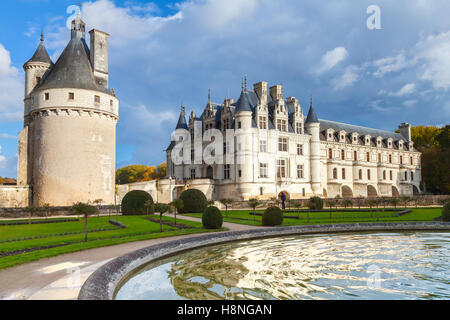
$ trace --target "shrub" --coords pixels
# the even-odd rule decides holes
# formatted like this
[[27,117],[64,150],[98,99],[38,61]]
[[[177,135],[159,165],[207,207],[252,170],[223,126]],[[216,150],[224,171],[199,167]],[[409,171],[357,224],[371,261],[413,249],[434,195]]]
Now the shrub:
[[319,210],[323,209],[323,201],[320,197],[316,196],[312,197],[309,200],[308,206],[310,210]]
[[222,215],[220,211],[217,207],[213,206],[210,206],[205,209],[203,214],[202,217],[202,223],[204,228],[209,229],[217,229],[221,228],[223,223],[223,219]]
[[207,200],[205,195],[200,191],[196,189],[189,189],[184,191],[180,194],[180,199],[182,199],[184,204],[183,208],[182,208],[178,211],[181,213],[197,213],[202,212],[206,209],[207,205]]
[[266,209],[262,217],[262,225],[265,226],[274,226],[281,225],[283,221],[283,214],[280,208],[276,206],[271,206]]
[[127,193],[122,201],[121,207],[123,215],[143,215],[147,213],[147,209],[146,202],[149,201],[153,203],[152,196],[148,193],[144,191],[140,190],[135,190]]
[[442,220],[445,221],[450,221],[450,201],[446,202],[448,203],[445,203],[442,209]]

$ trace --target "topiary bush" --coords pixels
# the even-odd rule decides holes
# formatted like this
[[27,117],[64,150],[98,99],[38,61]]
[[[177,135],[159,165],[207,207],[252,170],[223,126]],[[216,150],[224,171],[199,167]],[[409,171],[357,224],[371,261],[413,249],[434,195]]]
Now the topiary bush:
[[196,189],[190,189],[183,191],[180,196],[180,199],[182,199],[184,204],[183,208],[182,208],[178,211],[181,213],[195,213],[204,212],[207,206],[207,200],[205,195],[200,191]]
[[135,190],[127,193],[122,201],[121,208],[123,215],[143,215],[147,213],[147,209],[146,202],[149,201],[153,203],[152,196],[148,193],[144,191],[140,190]]
[[266,209],[263,214],[262,219],[262,225],[265,226],[274,226],[281,225],[283,221],[283,214],[280,208],[276,206],[271,206]]
[[322,210],[323,208],[323,201],[320,197],[316,196],[314,196],[309,199],[308,206],[310,210]]
[[217,207],[213,206],[210,206],[205,209],[203,214],[202,217],[202,223],[204,228],[209,229],[217,229],[221,228],[223,223],[223,219],[222,215],[220,211]]
[[445,221],[450,221],[450,201],[449,201],[445,203],[442,209],[442,220]]

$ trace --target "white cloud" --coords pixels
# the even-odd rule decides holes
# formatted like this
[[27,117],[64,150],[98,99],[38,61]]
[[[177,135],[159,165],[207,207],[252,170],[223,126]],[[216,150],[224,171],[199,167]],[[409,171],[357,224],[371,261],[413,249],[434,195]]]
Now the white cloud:
[[327,71],[331,69],[335,66],[340,62],[344,60],[348,55],[348,51],[343,47],[336,47],[336,48],[325,53],[326,54],[322,57],[320,65],[317,71],[318,73],[322,73]]
[[17,136],[14,136],[10,134],[6,133],[1,133],[0,135],[0,139],[17,139]]
[[416,85],[413,83],[409,83],[405,85],[400,89],[396,92],[392,92],[388,94],[391,96],[393,96],[400,97],[414,93],[416,89]]
[[0,42],[0,123],[12,118],[11,114],[19,112],[23,107],[23,86],[18,69],[12,66],[10,55],[10,53]]
[[397,72],[402,70],[409,66],[415,64],[415,60],[409,60],[406,58],[404,53],[400,53],[395,56],[379,59],[373,62],[372,64],[377,70],[372,74],[376,77],[382,77],[388,73]]
[[419,58],[424,60],[422,79],[431,81],[435,89],[441,89],[448,90],[450,87],[450,31],[444,32],[437,35],[431,35],[420,41],[417,45]]
[[341,90],[345,88],[353,86],[355,82],[359,80],[360,78],[359,72],[360,68],[354,65],[352,65],[347,67],[341,77],[338,78],[333,81],[333,86],[335,90]]
[[390,109],[386,107],[382,107],[381,104],[384,102],[381,100],[374,100],[376,101],[372,101],[369,103],[369,107],[377,111],[384,112],[386,112],[390,110]]
[[407,101],[403,102],[403,105],[409,108],[415,105],[415,103],[416,105],[418,101],[413,99],[409,100],[405,100]]
[[5,156],[1,154],[3,153],[1,153],[2,151],[2,147],[0,144],[0,169],[4,169],[6,167],[6,163],[7,161]]

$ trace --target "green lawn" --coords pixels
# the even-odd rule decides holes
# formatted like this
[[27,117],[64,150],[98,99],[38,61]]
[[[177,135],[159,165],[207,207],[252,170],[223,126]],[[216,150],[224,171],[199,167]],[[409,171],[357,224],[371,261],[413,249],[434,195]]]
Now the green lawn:
[[[409,208],[413,211],[398,217],[396,212],[384,212],[380,210],[378,213],[374,212],[332,212],[331,217],[329,212],[314,212],[309,214],[304,212],[300,213],[295,213],[289,212],[285,215],[292,216],[298,216],[300,219],[291,219],[285,218],[283,222],[282,226],[296,225],[319,224],[344,223],[371,222],[421,221],[432,221],[437,217],[441,216],[441,208]],[[258,216],[249,215],[250,210],[228,210],[228,217],[225,216],[225,211],[221,211],[225,221],[240,224],[252,225],[256,225],[260,226],[262,217]],[[202,214],[200,213],[196,213],[192,214],[186,214],[189,216],[201,218]],[[262,213],[264,210],[256,210],[257,213]]]
[[[124,229],[117,229],[109,231],[91,232],[88,235],[88,242],[83,242],[84,238],[84,234],[78,234],[12,242],[4,243],[0,243],[0,254],[19,250],[36,249],[47,246],[52,246],[66,244],[65,246],[44,249],[7,256],[0,257],[0,269],[31,261],[37,260],[46,257],[93,248],[135,241],[179,235],[217,231],[221,231],[225,229],[213,230],[209,230],[203,229],[201,223],[181,219],[177,218],[177,222],[194,227],[194,229],[184,229],[180,230],[169,226],[163,225],[163,232],[160,232],[160,227],[159,223],[148,221],[145,216],[121,216],[111,218],[119,221],[128,227]],[[81,219],[79,222],[67,222],[44,224],[18,225],[10,226],[0,226],[0,240],[8,239],[20,237],[25,237],[67,232],[76,232],[83,231],[83,223]],[[91,217],[88,221],[88,229],[93,230],[101,228],[110,228],[115,226],[108,223],[109,218],[104,216],[99,217]],[[163,216],[163,221],[173,222],[172,218]],[[155,215],[150,217],[160,219]]]

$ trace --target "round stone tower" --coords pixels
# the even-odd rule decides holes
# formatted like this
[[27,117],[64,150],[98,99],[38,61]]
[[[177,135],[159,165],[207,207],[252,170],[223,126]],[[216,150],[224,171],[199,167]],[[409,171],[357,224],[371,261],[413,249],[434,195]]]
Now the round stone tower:
[[[53,65],[45,50],[42,40],[37,52],[40,60],[50,60],[37,62],[32,59],[24,65],[26,76],[25,109],[25,128],[18,137],[26,136],[27,146],[21,157],[19,144],[19,171],[32,189],[32,203],[37,207],[47,203],[53,206],[70,206],[76,202],[92,202],[101,198],[103,204],[113,204],[115,195],[115,158],[116,124],[118,120],[119,101],[112,90],[108,88],[108,34],[94,29],[90,33],[90,50],[85,42],[85,25],[79,15],[72,23],[71,40],[55,64]],[[39,70],[46,71],[37,73],[34,64],[44,64]],[[26,155],[27,161],[20,160]]]
[[310,159],[311,181],[311,188],[315,196],[316,195],[322,195],[321,186],[321,173],[320,150],[320,123],[314,110],[311,97],[310,107],[305,124],[305,129],[311,134],[310,147]]

